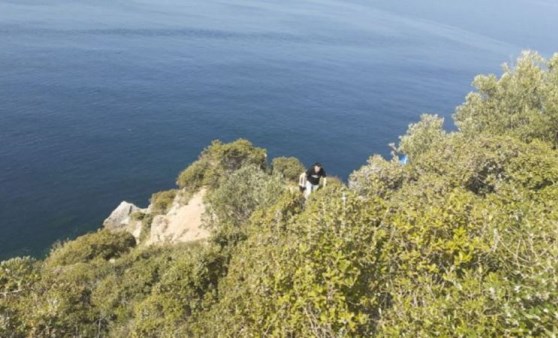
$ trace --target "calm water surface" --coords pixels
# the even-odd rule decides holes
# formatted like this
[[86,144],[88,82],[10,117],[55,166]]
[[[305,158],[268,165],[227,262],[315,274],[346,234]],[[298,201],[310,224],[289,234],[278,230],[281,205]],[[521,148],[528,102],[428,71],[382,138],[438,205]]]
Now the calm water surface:
[[295,155],[307,164],[319,159],[329,173],[345,178],[373,153],[388,154],[387,143],[396,140],[421,113],[434,112],[449,117],[468,91],[474,74],[500,71],[500,63],[514,60],[522,49],[533,48],[547,56],[558,50],[558,5],[553,1],[456,0],[447,1],[284,0],[280,1],[218,0],[51,0],[0,0],[0,259],[16,255],[43,255],[54,241],[74,237],[96,228],[122,199],[145,205],[152,192],[172,187],[177,173],[193,160],[212,139],[233,140],[242,136],[269,150],[269,156]]

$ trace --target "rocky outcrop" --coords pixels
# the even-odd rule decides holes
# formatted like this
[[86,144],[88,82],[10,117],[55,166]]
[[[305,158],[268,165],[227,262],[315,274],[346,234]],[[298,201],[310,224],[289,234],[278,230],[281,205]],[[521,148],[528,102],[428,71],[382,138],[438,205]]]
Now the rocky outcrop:
[[125,201],[122,201],[119,205],[110,215],[103,223],[104,227],[111,230],[117,230],[127,226],[130,222],[132,213],[139,211],[141,211],[141,209],[133,204]]
[[141,221],[132,219],[132,214],[136,212],[145,212],[145,209],[142,209],[129,202],[123,201],[119,205],[110,215],[103,223],[104,227],[111,231],[127,231],[131,233],[138,240],[141,233]]
[[210,234],[206,229],[202,228],[202,216],[205,211],[205,206],[203,202],[203,198],[206,190],[202,190],[193,195],[186,205],[176,202],[180,200],[180,195],[177,196],[173,205],[167,214],[155,216],[151,225],[150,236],[145,244],[164,243],[170,243],[189,242],[207,238]]
[[133,204],[123,201],[104,222],[103,226],[111,231],[127,231],[133,234],[139,242],[140,236],[145,239],[143,244],[150,245],[160,243],[169,243],[190,242],[206,238],[210,235],[206,229],[202,228],[202,216],[205,211],[205,207],[203,200],[206,191],[203,189],[185,201],[184,193],[178,193],[175,198],[169,211],[165,214],[154,216],[147,236],[141,235],[142,229],[142,221],[133,219],[132,214],[136,212],[140,212],[147,215],[151,213],[151,204],[148,208],[142,209]]

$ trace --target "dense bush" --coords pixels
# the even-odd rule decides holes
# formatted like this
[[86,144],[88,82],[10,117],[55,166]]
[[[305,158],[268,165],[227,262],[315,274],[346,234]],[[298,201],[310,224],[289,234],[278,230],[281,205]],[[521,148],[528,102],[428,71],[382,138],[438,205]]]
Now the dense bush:
[[195,191],[204,186],[215,188],[219,186],[221,179],[244,166],[251,165],[260,168],[265,168],[266,154],[265,149],[261,148],[255,147],[248,141],[240,138],[239,140],[225,144],[219,141],[213,141],[211,145],[204,150],[197,161],[181,172],[177,180],[177,185],[181,188],[185,188],[191,191]]
[[173,189],[174,190],[163,191],[153,194],[151,198],[151,213],[155,215],[160,214],[165,214],[170,208],[177,194],[177,191]]
[[226,261],[215,247],[194,246],[191,250],[183,251],[173,257],[173,263],[169,264],[167,269],[161,270],[160,277],[157,282],[151,289],[150,295],[134,306],[134,318],[131,327],[133,336],[140,337],[187,336],[189,322],[193,314],[204,310],[204,296],[207,294],[211,296],[216,287],[223,270],[223,265]]
[[273,204],[282,194],[286,189],[285,185],[279,177],[275,176],[270,176],[260,169],[253,166],[246,166],[237,171],[224,180],[219,188],[209,193],[206,199],[207,205],[207,213],[205,219],[206,224],[214,231],[214,239],[222,244],[230,241],[234,242],[244,237],[245,233],[244,225],[255,210],[267,207]]
[[40,263],[29,257],[15,258],[0,262],[0,337],[5,337],[16,336],[14,337],[26,336],[31,329],[29,317],[30,310],[35,306],[32,295],[35,286],[41,278],[40,269]]
[[411,161],[415,160],[418,156],[427,151],[433,146],[442,141],[446,134],[443,128],[443,124],[444,120],[435,115],[424,114],[418,123],[410,125],[405,135],[401,137],[401,140],[399,150],[408,156]]
[[382,294],[373,300],[369,296],[376,297],[374,290],[386,279],[375,264],[384,259],[375,247],[387,239],[387,234],[380,226],[381,206],[366,203],[345,188],[332,186],[316,193],[316,197],[310,200],[302,214],[296,196],[288,194],[277,202],[283,209],[282,216],[276,215],[277,206],[272,206],[267,214],[275,225],[265,229],[261,229],[259,216],[252,220],[256,229],[248,239],[240,245],[229,266],[229,273],[221,283],[219,302],[204,316],[202,335],[213,336],[227,335],[234,336],[323,336],[366,335],[372,332],[369,324],[377,314],[378,304],[384,301]]
[[293,157],[279,157],[272,160],[272,170],[274,174],[277,174],[282,176],[286,179],[290,181],[298,181],[299,175],[305,171],[305,167],[297,158]]
[[[556,241],[555,211],[548,208],[549,201],[557,199],[558,195],[549,200],[532,191],[528,192],[515,184],[500,188],[498,192],[482,196],[458,187],[441,192],[418,182],[401,190],[399,202],[393,206],[394,211],[385,221],[393,226],[392,239],[386,249],[391,261],[389,265],[395,269],[390,281],[391,306],[384,313],[378,325],[380,331],[387,335],[496,336],[537,336],[548,330],[556,330],[552,317],[557,305],[550,295],[557,293],[556,262],[558,251],[547,247]],[[418,187],[422,190],[412,198],[402,198]]]
[[226,260],[214,246],[178,245],[173,247],[147,248],[141,247],[113,261],[97,260],[65,266],[43,265],[30,259],[13,259],[1,263],[0,270],[0,331],[1,337],[65,337],[126,336],[145,337],[174,336],[186,331],[186,325],[193,313],[201,310],[206,293],[210,294],[216,287],[218,279],[222,274]]
[[373,155],[368,161],[366,165],[355,171],[349,176],[349,187],[362,196],[379,196],[385,198],[398,190],[409,177],[407,168],[402,165],[397,161],[386,161],[379,155]]
[[183,171],[180,174],[177,180],[177,185],[181,188],[185,188],[191,191],[195,191],[199,190],[202,186],[210,184],[210,178],[212,175],[208,173],[211,168],[209,160],[205,158],[200,158],[189,166]]
[[124,232],[113,233],[104,229],[96,232],[82,236],[74,240],[55,246],[46,261],[50,265],[56,266],[72,264],[82,262],[87,262],[94,259],[99,258],[107,260],[111,258],[115,258],[130,251],[135,245],[135,239],[130,233]]
[[504,65],[502,74],[499,79],[496,75],[480,75],[476,77],[473,83],[476,90],[468,95],[464,104],[459,107],[455,114],[455,121],[461,132],[472,137],[479,133],[513,136],[527,142],[537,138],[558,146],[558,54],[554,55],[550,60],[546,60],[536,53],[528,50],[517,61],[515,65]]

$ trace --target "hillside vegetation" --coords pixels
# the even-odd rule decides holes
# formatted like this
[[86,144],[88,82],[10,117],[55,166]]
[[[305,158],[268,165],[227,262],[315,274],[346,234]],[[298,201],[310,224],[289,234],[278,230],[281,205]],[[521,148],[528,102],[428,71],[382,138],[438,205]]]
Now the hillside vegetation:
[[243,139],[227,144],[215,141],[177,178],[178,189],[193,192],[207,187],[205,224],[213,235],[205,242],[167,246],[136,245],[133,237],[127,233],[111,234],[104,229],[55,246],[45,261],[21,256],[0,263],[0,337],[252,337],[271,336],[286,337],[444,336],[558,336],[558,54],[548,61],[533,52],[525,52],[514,65],[505,66],[501,76],[484,75],[474,78],[475,89],[455,112],[456,132],[443,131],[443,118],[426,114],[399,139],[398,150],[410,158],[407,165],[374,154],[365,165],[351,174],[347,186],[337,181],[316,192],[305,202],[299,192],[291,187],[301,167],[297,159],[281,158],[268,167],[264,150]]

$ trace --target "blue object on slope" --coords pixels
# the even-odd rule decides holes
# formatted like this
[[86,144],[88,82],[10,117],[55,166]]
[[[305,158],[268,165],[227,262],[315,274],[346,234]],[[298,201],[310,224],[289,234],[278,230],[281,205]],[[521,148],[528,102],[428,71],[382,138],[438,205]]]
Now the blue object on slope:
[[403,155],[400,159],[400,161],[399,159],[400,164],[405,165],[408,163],[408,159],[407,155]]

